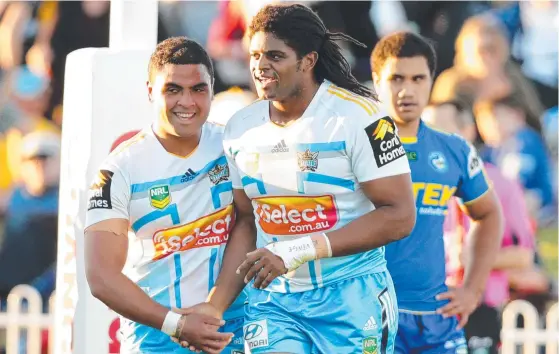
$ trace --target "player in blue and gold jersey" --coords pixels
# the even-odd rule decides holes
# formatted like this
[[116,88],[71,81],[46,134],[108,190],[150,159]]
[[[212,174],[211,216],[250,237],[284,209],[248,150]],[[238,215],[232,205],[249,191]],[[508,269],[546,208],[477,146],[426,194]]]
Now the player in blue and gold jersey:
[[[502,232],[502,224],[500,206],[484,174],[483,165],[474,148],[460,137],[433,130],[421,122],[421,114],[428,101],[435,69],[435,53],[430,44],[424,39],[412,33],[401,32],[383,38],[376,46],[372,55],[373,79],[381,100],[386,104],[390,115],[394,118],[408,157],[416,201],[417,219],[413,232],[409,237],[386,246],[386,256],[388,268],[394,280],[399,310],[399,325],[396,341],[396,353],[465,353],[467,349],[462,328],[467,321],[469,315],[478,305],[491,267],[494,254],[498,251]],[[462,288],[448,289],[445,284],[445,259],[443,237],[443,225],[448,203],[453,196],[458,197],[466,210],[474,221],[468,248],[470,262],[466,266],[465,282]]]

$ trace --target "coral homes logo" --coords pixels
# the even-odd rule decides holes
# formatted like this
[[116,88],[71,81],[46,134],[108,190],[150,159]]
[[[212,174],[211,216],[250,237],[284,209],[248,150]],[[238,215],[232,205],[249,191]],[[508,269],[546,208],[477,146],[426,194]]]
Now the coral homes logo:
[[272,235],[295,235],[326,231],[334,227],[338,220],[338,212],[332,196],[328,195],[324,196],[303,197],[293,196],[269,197],[258,198],[254,200],[255,204],[255,212],[257,216],[258,222],[263,231]]
[[153,239],[155,250],[154,260],[160,259],[178,251],[183,251],[196,248],[214,246],[227,242],[233,219],[233,205],[228,206],[212,214],[205,216],[187,224],[182,225],[158,231],[154,234]]
[[406,151],[402,145],[399,138],[396,133],[396,125],[390,117],[387,116],[376,121],[364,129],[367,134],[374,154],[374,157],[379,168],[401,157],[406,155]]

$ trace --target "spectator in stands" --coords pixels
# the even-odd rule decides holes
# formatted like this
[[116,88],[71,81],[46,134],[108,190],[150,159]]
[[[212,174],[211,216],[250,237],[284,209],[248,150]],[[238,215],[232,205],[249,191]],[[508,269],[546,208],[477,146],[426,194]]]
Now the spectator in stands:
[[209,54],[215,63],[216,75],[216,84],[215,88],[216,92],[220,92],[231,86],[239,86],[243,88],[251,88],[250,74],[247,68],[249,57],[245,46],[244,37],[249,15],[244,3],[244,1],[227,1],[219,2],[219,7],[218,14],[211,24],[208,36],[207,49]]
[[540,98],[546,109],[551,108],[558,105],[558,75],[557,64],[559,55],[558,48],[559,13],[557,1],[545,0],[515,2],[503,8],[493,11],[493,15],[506,27],[509,41],[511,45],[514,59],[520,62],[522,71],[532,82],[537,91]]
[[470,17],[488,8],[488,5],[481,1],[401,1],[405,11],[407,19],[415,24],[419,33],[424,36],[431,39],[436,43],[437,65],[436,77],[443,71],[451,67],[455,53],[454,42],[464,22]]
[[59,130],[59,128],[52,123],[47,121],[45,117],[51,92],[50,85],[50,80],[48,76],[34,73],[28,66],[20,66],[9,74],[9,98],[8,105],[13,105],[15,110],[20,114],[14,125],[19,129],[25,132],[29,132],[35,129],[39,126],[44,127],[49,127],[49,130]]
[[434,84],[431,100],[435,102],[442,102],[450,100],[458,100],[466,104],[471,110],[475,102],[482,100],[496,100],[508,96],[516,96],[525,113],[528,125],[540,133],[541,127],[540,119],[543,109],[536,92],[529,80],[524,77],[517,65],[510,60],[510,48],[501,25],[492,17],[485,15],[479,15],[466,20],[456,40],[456,54],[453,67],[442,72]]
[[49,5],[52,1],[41,2],[37,1],[3,1],[0,5],[0,70],[8,71],[20,65],[24,62],[25,54],[37,36],[37,29],[41,27],[41,22],[47,20],[42,13],[41,8],[49,7]]
[[553,187],[554,195],[557,195],[558,191],[558,186],[557,182],[559,177],[558,173],[559,153],[559,131],[558,108],[556,105],[555,107],[548,109],[544,114],[542,118],[543,130],[543,137],[551,156],[552,179],[551,179]]
[[[504,231],[501,250],[496,256],[493,270],[490,275],[485,291],[483,304],[471,315],[465,330],[471,352],[483,349],[483,353],[497,354],[500,337],[500,310],[509,300],[509,277],[519,272],[532,274],[539,282],[532,284],[540,291],[548,291],[547,277],[534,264],[535,242],[534,233],[525,203],[521,186],[515,180],[507,178],[493,164],[485,163],[485,170],[500,200],[504,216]],[[464,265],[468,260],[468,250],[466,237],[469,226],[469,218],[460,208],[457,202],[453,201],[449,206],[447,217],[445,221],[445,245],[447,256],[447,282],[449,286],[459,286],[462,281]],[[438,129],[461,135],[471,143],[475,137],[475,124],[471,112],[465,109],[463,104],[456,101],[449,101],[428,108],[424,115],[424,121]]]
[[0,249],[0,269],[18,271],[8,271],[0,272],[0,297],[4,298],[13,286],[20,284],[30,284],[43,274],[47,274],[48,268],[52,266],[56,259],[59,168],[60,170],[60,139],[57,134],[46,132],[35,132],[25,136],[22,142],[21,159],[21,184],[14,188],[7,207],[4,234],[4,241]]
[[44,117],[50,96],[49,78],[32,73],[27,66],[17,67],[9,73],[2,89],[6,93],[4,97],[4,104],[0,104],[0,149],[0,194],[0,215],[5,210],[5,206],[14,184],[19,179],[21,158],[20,160],[20,152],[22,136],[35,131],[48,131],[59,134],[59,127]]
[[548,216],[557,214],[553,208],[555,200],[551,183],[551,175],[549,155],[542,137],[532,128],[528,126],[523,104],[515,97],[510,96],[502,99],[479,102],[475,107],[475,116],[478,130],[486,146],[481,152],[483,159],[492,163],[498,167],[503,175],[509,178],[517,179],[523,187],[528,207],[534,219],[544,221]]

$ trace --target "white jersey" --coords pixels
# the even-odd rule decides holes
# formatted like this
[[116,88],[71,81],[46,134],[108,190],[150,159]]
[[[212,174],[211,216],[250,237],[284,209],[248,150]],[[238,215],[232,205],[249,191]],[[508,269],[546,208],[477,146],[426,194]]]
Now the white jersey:
[[[278,126],[269,120],[269,101],[259,101],[237,112],[226,126],[224,138],[224,149],[228,159],[234,188],[243,189],[251,200],[256,218],[258,248],[269,243],[310,234],[335,230],[375,209],[360,187],[360,183],[376,179],[410,172],[404,149],[397,135],[396,126],[390,117],[373,101],[344,90],[325,80],[301,118],[286,127]],[[352,277],[385,270],[384,247],[359,254],[309,262],[296,270],[276,279],[267,289],[274,292],[295,292],[309,290]]]
[[[229,179],[229,171],[222,147],[223,127],[207,122],[203,127],[199,147],[187,157],[180,157],[167,152],[160,143],[149,126],[111,153],[101,167],[97,179],[90,188],[90,197],[86,220],[86,227],[104,220],[120,218],[129,220],[133,241],[129,250],[125,274],[153,299],[166,307],[185,308],[204,301],[217,278],[223,250],[233,223],[232,185]],[[150,328],[122,319],[123,343],[124,348],[142,341],[146,334],[158,335]]]

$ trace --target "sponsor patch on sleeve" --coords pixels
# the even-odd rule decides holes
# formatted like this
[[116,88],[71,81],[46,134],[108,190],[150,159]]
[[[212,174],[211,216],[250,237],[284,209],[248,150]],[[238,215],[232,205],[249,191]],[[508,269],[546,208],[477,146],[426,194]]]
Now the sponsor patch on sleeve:
[[407,156],[405,150],[396,132],[397,130],[395,124],[391,118],[387,116],[385,116],[365,128],[366,133],[374,153],[375,160],[379,168],[403,156]]
[[89,191],[89,195],[88,210],[97,209],[112,209],[111,196],[111,187],[113,172],[108,170],[100,170],[95,179],[94,183],[90,186]]
[[468,156],[468,174],[469,178],[472,178],[478,174],[482,171],[483,164],[474,147],[470,145],[470,150]]

